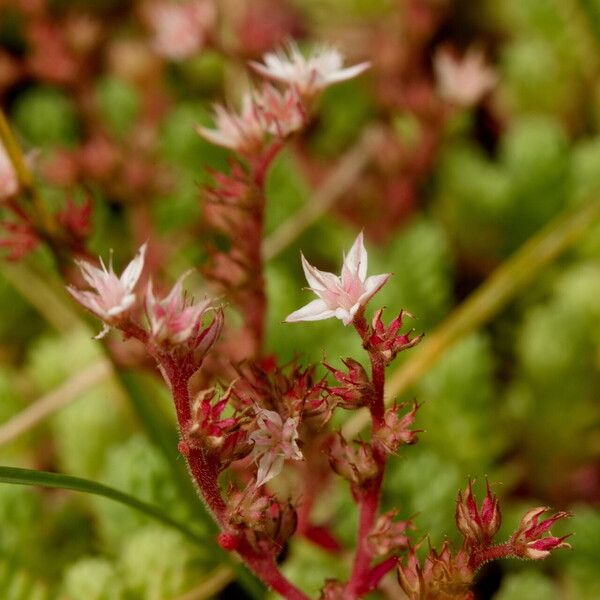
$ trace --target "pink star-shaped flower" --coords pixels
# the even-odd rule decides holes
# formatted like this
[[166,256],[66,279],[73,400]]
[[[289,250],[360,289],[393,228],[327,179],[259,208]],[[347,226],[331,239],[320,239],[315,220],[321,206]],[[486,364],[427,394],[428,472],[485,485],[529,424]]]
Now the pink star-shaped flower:
[[7,153],[3,144],[0,141],[0,201],[14,195],[18,190],[19,185],[17,175],[10,158]]
[[293,86],[297,89],[299,94],[305,97],[311,97],[333,84],[354,78],[369,68],[370,63],[366,62],[348,67],[343,66],[344,60],[343,56],[335,47],[323,46],[314,49],[311,55],[307,57],[303,55],[295,42],[291,42],[284,50],[268,53],[263,56],[263,63],[251,62],[250,65],[261,75],[266,78]]
[[136,256],[127,266],[120,277],[114,273],[111,257],[108,270],[100,257],[101,269],[85,261],[76,261],[84,279],[95,291],[79,290],[71,286],[66,286],[69,293],[84,307],[104,321],[104,328],[96,338],[101,338],[108,332],[109,326],[115,324],[129,311],[136,301],[136,296],[133,291],[142,273],[146,248],[146,243],[139,250]]
[[298,436],[297,428],[299,423],[299,417],[288,417],[284,422],[281,416],[277,412],[261,408],[256,408],[257,416],[256,423],[259,428],[250,434],[249,438],[254,444],[253,452],[258,461],[256,487],[260,487],[280,473],[286,459],[297,460],[303,460],[303,455],[297,444]]
[[486,62],[482,52],[475,48],[470,48],[462,58],[455,57],[451,51],[444,49],[437,52],[434,59],[434,65],[439,93],[445,99],[459,106],[468,107],[476,105],[496,84],[498,80],[497,74]]
[[367,277],[368,256],[364,246],[363,233],[360,232],[348,254],[344,259],[341,276],[337,276],[331,273],[322,271],[310,265],[302,254],[302,265],[310,289],[319,297],[300,309],[292,313],[286,318],[286,322],[315,321],[334,317],[340,319],[346,326],[351,323],[360,308],[365,306],[372,297],[386,282],[392,274],[388,273]]
[[208,298],[197,304],[189,303],[182,289],[182,283],[189,272],[181,276],[167,295],[161,300],[157,299],[154,294],[152,282],[148,283],[145,299],[145,306],[152,337],[156,342],[174,345],[180,344],[189,339],[204,314],[210,306],[211,302]]

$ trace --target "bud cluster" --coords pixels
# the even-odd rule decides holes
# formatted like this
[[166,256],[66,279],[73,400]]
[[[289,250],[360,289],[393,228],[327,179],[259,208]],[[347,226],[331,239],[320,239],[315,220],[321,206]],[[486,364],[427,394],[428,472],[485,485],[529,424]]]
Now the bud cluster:
[[363,441],[359,441],[352,443],[347,442],[340,433],[332,434],[328,450],[329,459],[332,469],[339,475],[343,477],[351,483],[354,490],[364,486],[380,474],[380,466],[375,458],[371,445]]
[[264,553],[268,555],[280,553],[285,543],[297,528],[297,516],[294,507],[288,502],[283,502],[272,496],[254,488],[250,487],[243,491],[236,490],[230,493],[226,518],[228,526],[227,533],[236,535],[241,542],[249,544],[255,552]]
[[[510,543],[516,556],[536,560],[543,559],[550,555],[550,551],[560,548],[570,548],[570,544],[565,541],[570,535],[559,537],[554,536],[550,533],[550,529],[558,520],[569,517],[569,513],[562,511],[556,513],[550,517],[539,522],[541,515],[551,509],[547,507],[537,507],[527,512],[522,519],[518,528],[511,538]],[[548,532],[548,536],[542,537]]]
[[405,404],[391,406],[384,414],[383,423],[374,434],[374,439],[390,454],[395,454],[400,446],[405,444],[410,445],[416,443],[418,438],[418,433],[422,430],[412,430],[410,428],[414,422],[419,405],[415,403],[410,411],[401,416],[400,411],[404,408]]
[[451,552],[449,543],[445,541],[440,552],[431,547],[422,566],[417,557],[415,548],[410,548],[409,554],[405,564],[399,565],[398,570],[399,583],[409,600],[426,600],[434,598],[441,600],[474,600],[474,594],[469,590],[475,573],[469,564],[469,555],[462,549],[455,554]]
[[489,482],[486,482],[487,493],[481,507],[478,507],[472,490],[473,481],[469,480],[467,487],[464,492],[459,492],[457,500],[455,517],[458,530],[463,535],[466,546],[486,546],[490,545],[501,524],[501,513],[497,497],[490,491]]
[[221,470],[227,467],[232,462],[243,458],[249,454],[253,447],[242,425],[250,419],[246,415],[238,413],[235,409],[231,412],[231,416],[223,418],[223,414],[230,404],[231,387],[215,402],[217,391],[213,388],[201,392],[194,401],[192,407],[192,418],[187,430],[183,435],[188,447],[201,448],[205,451],[217,457]]
[[401,311],[399,315],[391,321],[387,327],[382,321],[383,309],[378,309],[374,315],[371,324],[371,328],[365,342],[365,349],[377,352],[384,358],[386,365],[393,361],[399,352],[411,348],[420,342],[423,336],[421,335],[411,338],[414,332],[414,328],[404,334],[399,333],[403,325],[404,317],[407,316],[412,318],[412,315],[406,311]]
[[517,530],[504,544],[494,544],[494,537],[500,528],[502,518],[497,497],[491,491],[490,486],[486,483],[486,495],[480,507],[473,493],[473,481],[469,480],[467,488],[458,494],[456,510],[456,525],[463,537],[462,547],[454,554],[446,541],[439,552],[431,548],[422,566],[416,555],[415,549],[411,547],[407,560],[398,566],[398,574],[400,585],[410,600],[426,600],[430,598],[453,600],[470,600],[475,597],[469,590],[475,575],[479,568],[488,561],[508,557],[532,559],[544,559],[555,549],[571,547],[565,541],[566,537],[544,536],[556,521],[569,516],[567,512],[559,512],[539,523],[539,517],[549,509],[545,507],[534,508],[525,514]]

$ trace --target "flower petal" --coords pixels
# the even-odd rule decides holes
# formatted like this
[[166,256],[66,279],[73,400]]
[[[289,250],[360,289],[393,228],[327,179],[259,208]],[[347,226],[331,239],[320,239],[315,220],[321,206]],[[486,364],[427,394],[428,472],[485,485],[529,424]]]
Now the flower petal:
[[347,80],[355,77],[359,75],[371,67],[371,62],[365,62],[342,69],[327,75],[327,83],[335,83]]
[[391,273],[383,273],[385,274],[374,275],[367,278],[364,285],[366,291],[359,297],[359,303],[364,306],[373,296],[376,293],[380,290],[387,281],[391,275]]
[[313,321],[326,319],[335,316],[335,311],[328,308],[327,304],[322,299],[316,299],[308,304],[287,316],[285,322]]
[[317,293],[321,291],[328,290],[332,291],[337,289],[339,278],[334,274],[320,270],[309,264],[302,253],[301,255],[302,265],[306,279],[311,289]]
[[132,291],[140,277],[144,266],[145,253],[147,248],[147,243],[144,243],[140,248],[136,256],[128,265],[121,275],[120,280],[128,291]]
[[257,473],[256,487],[260,487],[278,475],[279,475],[283,468],[284,462],[284,457],[272,451],[273,452],[267,452],[261,456]]
[[355,240],[350,250],[344,260],[342,271],[342,283],[345,288],[345,281],[350,277],[354,277],[358,276],[361,282],[365,282],[368,264],[368,256],[364,244],[364,238],[362,230]]

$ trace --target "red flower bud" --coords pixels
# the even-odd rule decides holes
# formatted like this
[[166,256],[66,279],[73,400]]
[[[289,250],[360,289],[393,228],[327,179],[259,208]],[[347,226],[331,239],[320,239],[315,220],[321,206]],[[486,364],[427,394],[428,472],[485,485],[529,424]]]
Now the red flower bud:
[[342,362],[347,367],[347,372],[335,368],[325,363],[324,365],[342,385],[338,387],[329,388],[330,394],[339,398],[338,405],[346,409],[355,409],[369,404],[371,398],[374,393],[372,384],[366,371],[362,365],[351,358],[348,358]]
[[371,332],[365,344],[365,348],[369,351],[376,351],[380,353],[388,365],[395,358],[398,353],[414,346],[421,341],[422,335],[416,337],[411,339],[410,335],[414,332],[414,328],[404,334],[399,333],[402,326],[404,316],[413,317],[410,313],[403,311],[386,327],[382,319],[383,309],[379,309],[375,314],[372,320],[371,328]]
[[401,444],[414,444],[417,440],[417,435],[421,430],[411,430],[410,428],[414,421],[419,405],[414,403],[412,409],[401,417],[398,412],[406,405],[404,403],[387,409],[384,415],[384,424],[375,432],[374,437],[389,454],[395,454]]
[[297,514],[291,503],[281,502],[273,496],[263,493],[264,488],[257,488],[249,486],[243,491],[234,491],[229,498],[227,512],[227,518],[230,527],[244,537],[247,542],[258,552],[269,553],[279,553],[287,540],[296,530],[297,522]]
[[352,484],[356,486],[362,486],[368,481],[376,477],[379,472],[379,467],[373,455],[372,449],[370,445],[364,442],[357,442],[353,445],[349,444],[340,433],[333,435],[329,449],[329,456],[332,469],[341,476],[348,480]]
[[487,494],[479,510],[472,488],[473,481],[470,480],[464,492],[459,492],[457,500],[455,517],[458,528],[465,540],[466,544],[470,546],[479,545],[488,546],[497,532],[501,524],[501,513],[497,497],[491,491],[488,483],[486,482]]
[[327,579],[319,597],[319,600],[344,600],[347,598],[346,589],[346,585],[338,580],[332,579]]
[[542,537],[546,532],[550,533],[550,529],[555,522],[563,518],[567,518],[571,515],[564,511],[555,513],[554,515],[540,522],[539,521],[540,516],[550,509],[547,507],[537,507],[527,512],[522,519],[518,529],[511,538],[510,542],[513,547],[515,555],[523,558],[527,558],[536,560],[546,558],[552,550],[559,548],[571,548],[570,544],[563,541],[570,536],[557,537],[550,535],[546,537]]
[[379,517],[372,531],[367,538],[373,551],[376,556],[383,556],[408,546],[409,540],[406,534],[407,530],[413,527],[410,520],[398,521],[394,520],[397,514],[396,509],[385,513]]

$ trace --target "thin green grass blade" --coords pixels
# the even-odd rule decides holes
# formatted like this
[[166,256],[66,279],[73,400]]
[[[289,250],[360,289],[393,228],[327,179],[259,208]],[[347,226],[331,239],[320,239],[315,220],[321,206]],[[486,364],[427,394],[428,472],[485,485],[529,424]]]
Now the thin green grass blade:
[[195,543],[204,546],[213,542],[207,537],[195,532],[184,524],[178,521],[159,508],[120,491],[91,480],[58,473],[11,467],[0,466],[0,483],[37,486],[70,490],[105,497],[121,503],[141,512],[170,527],[176,529],[186,537]]
[[215,546],[215,552],[223,557],[223,561],[229,563],[233,569],[240,584],[251,597],[259,600],[265,596],[265,588],[257,578],[241,564],[233,561],[231,556],[223,552],[214,542],[211,536],[202,535],[194,531],[159,508],[118,490],[91,480],[57,473],[4,466],[0,466],[0,483],[37,486],[69,490],[101,496],[120,503],[145,514],[164,524],[177,530],[194,543],[203,547],[210,545]]

